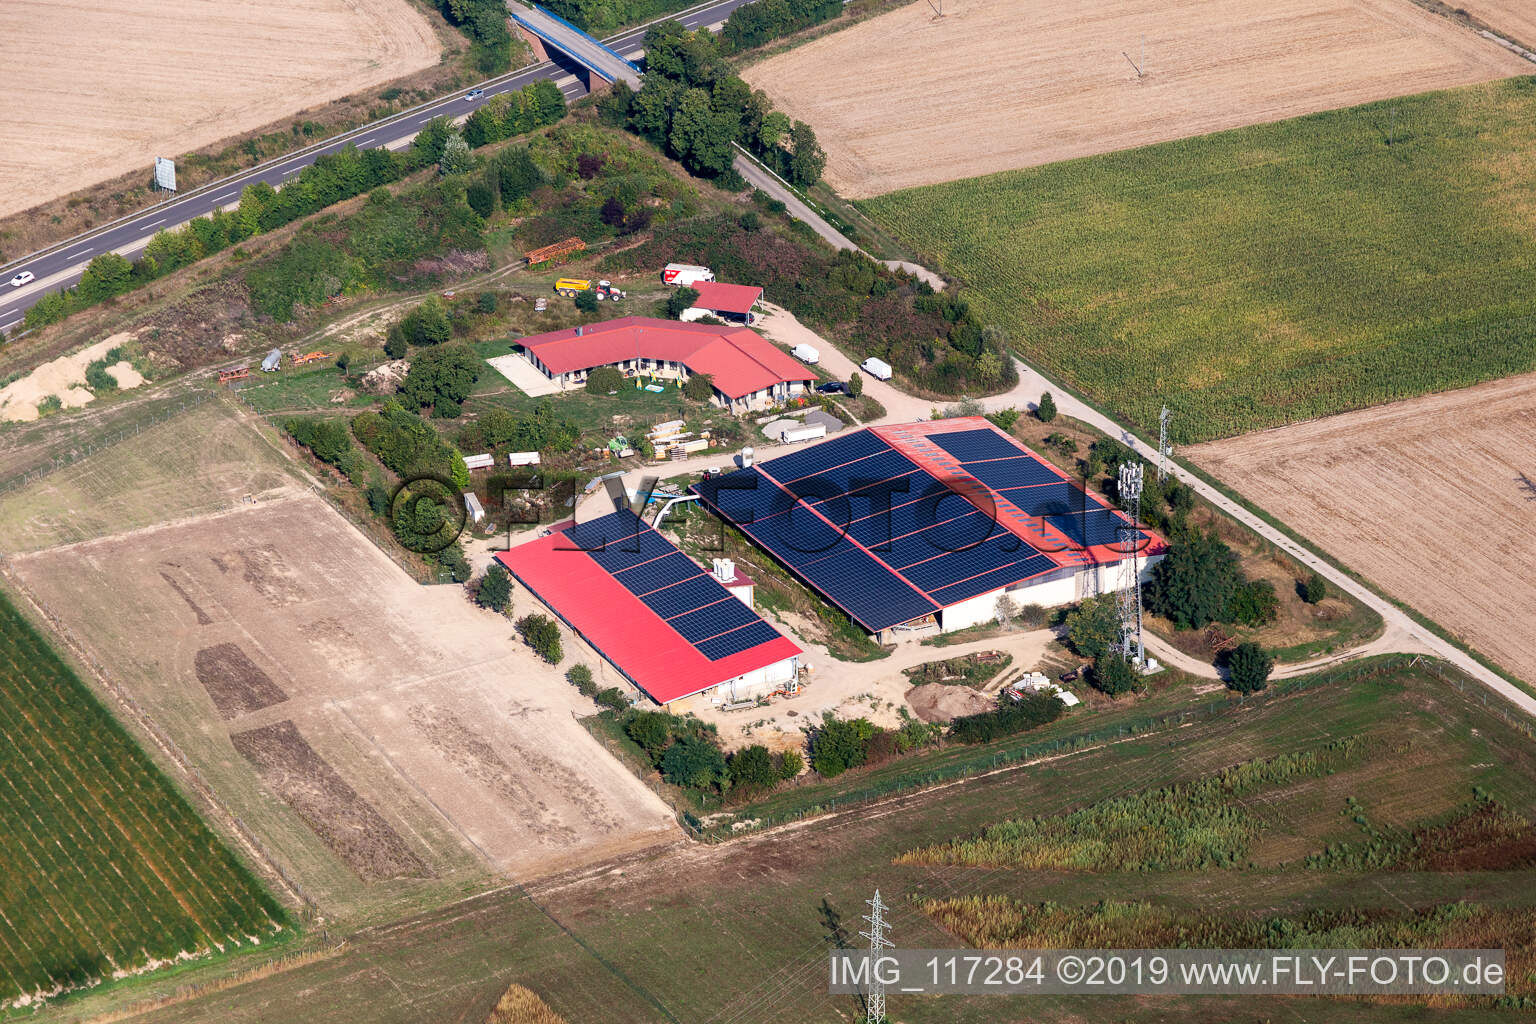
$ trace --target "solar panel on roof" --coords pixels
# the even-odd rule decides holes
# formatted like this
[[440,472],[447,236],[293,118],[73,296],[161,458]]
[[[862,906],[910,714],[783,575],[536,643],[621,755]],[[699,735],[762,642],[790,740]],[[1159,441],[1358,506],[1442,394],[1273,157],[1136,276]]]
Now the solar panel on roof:
[[976,511],[974,506],[963,497],[935,482],[936,490],[922,495],[892,496],[892,506],[887,514],[884,509],[856,519],[849,525],[848,535],[868,547],[945,522],[969,515]]
[[703,481],[692,486],[693,490],[718,509],[722,516],[734,524],[747,524],[759,522],[786,511],[796,502],[795,496],[785,491],[754,469],[746,469]]
[[726,598],[734,599],[721,585],[708,575],[698,575],[691,579],[648,593],[641,597],[642,602],[663,619],[677,616]]
[[999,490],[1000,496],[1012,503],[1027,515],[1034,516],[1060,515],[1080,511],[1090,506],[1090,501],[1081,490],[1066,481],[1056,483]]
[[839,549],[849,547],[842,524],[828,522],[806,507],[798,505],[788,513],[751,524],[740,524],[739,528],[783,560],[791,564],[810,562]]
[[1026,486],[1055,483],[1060,481],[1060,477],[1049,468],[1028,455],[1018,455],[1014,448],[1015,457],[965,464],[965,471],[995,490]]
[[[786,485],[788,489],[810,502],[824,500],[830,495],[841,496],[858,489],[872,486],[912,472],[917,468],[905,456],[890,450],[852,462],[821,468]],[[776,477],[774,463],[768,463],[767,471]]]
[[1093,546],[1113,543],[1117,540],[1119,527],[1123,520],[1110,510],[1099,508],[1089,510],[1083,513],[1046,517],[1045,521],[1063,534],[1075,544],[1082,546]]
[[688,641],[696,645],[701,641],[732,630],[752,622],[760,620],[756,613],[734,597],[670,619],[667,623]]
[[614,573],[615,578],[635,595],[642,595],[701,574],[702,570],[689,557],[674,549],[668,554],[653,560],[620,570]]
[[936,611],[935,605],[924,596],[863,551],[850,546],[846,549],[819,561],[805,575],[828,597],[871,630],[878,630]]
[[927,439],[963,463],[981,460],[1016,457],[1022,453],[1017,446],[991,429],[979,429],[929,435]]
[[738,629],[703,641],[695,645],[702,654],[711,660],[719,660],[771,641],[779,636],[776,630],[765,622],[759,620]]
[[869,456],[877,452],[892,450],[882,438],[868,431],[860,431],[830,439],[807,449],[767,460],[764,464],[775,479],[787,483],[809,474]]

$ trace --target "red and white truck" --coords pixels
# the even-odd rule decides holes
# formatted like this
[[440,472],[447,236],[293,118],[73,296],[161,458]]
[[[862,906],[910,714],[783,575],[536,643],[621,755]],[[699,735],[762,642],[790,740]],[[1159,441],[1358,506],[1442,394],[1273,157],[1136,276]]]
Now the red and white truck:
[[715,280],[713,272],[708,267],[672,263],[667,265],[662,272],[662,280],[664,284],[676,287],[688,287],[701,282],[711,282]]

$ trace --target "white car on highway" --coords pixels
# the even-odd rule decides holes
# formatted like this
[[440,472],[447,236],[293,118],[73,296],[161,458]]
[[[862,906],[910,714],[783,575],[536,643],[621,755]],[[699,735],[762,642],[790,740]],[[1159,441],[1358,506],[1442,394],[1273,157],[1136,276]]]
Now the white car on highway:
[[10,280],[10,284],[16,287],[20,287],[32,282],[35,278],[35,274],[30,271],[24,271],[17,274]]

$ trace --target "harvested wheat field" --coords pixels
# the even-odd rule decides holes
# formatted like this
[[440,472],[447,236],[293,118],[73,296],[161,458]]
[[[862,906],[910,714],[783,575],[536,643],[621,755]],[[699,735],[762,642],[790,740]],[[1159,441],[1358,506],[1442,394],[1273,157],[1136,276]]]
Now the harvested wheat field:
[[406,0],[266,0],[260,4],[230,0],[97,0],[89,4],[61,4],[44,0],[9,0],[0,45],[0,90],[6,97],[6,116],[0,123],[0,216],[141,167],[148,179],[155,156],[173,157],[272,122],[302,110],[437,64],[442,50],[427,19]]
[[1536,554],[1528,540],[1536,518],[1536,373],[1188,448],[1184,455],[1313,541],[1333,557],[1431,618],[1526,681],[1536,682],[1536,650],[1530,642],[1536,614]]
[[1258,0],[1102,0],[1067,5],[1044,0],[958,0],[937,20],[929,3],[916,3],[756,64],[744,76],[792,116],[812,124],[829,156],[825,178],[842,194],[853,198],[1138,146],[1407,94],[1528,73],[1532,66],[1474,34],[1402,0],[1297,0],[1281,5]]
[[1514,39],[1528,47],[1536,47],[1536,6],[1528,0],[1462,0],[1455,5],[1489,25],[1496,31]]
[[516,637],[509,620],[472,605],[460,587],[420,587],[322,499],[290,491],[221,512],[9,558],[10,577],[55,615],[197,766],[221,798],[328,913],[339,914],[473,884],[495,874],[527,879],[667,840],[676,834],[671,815],[657,797],[609,755],[574,718],[593,710],[555,668],[540,663]]

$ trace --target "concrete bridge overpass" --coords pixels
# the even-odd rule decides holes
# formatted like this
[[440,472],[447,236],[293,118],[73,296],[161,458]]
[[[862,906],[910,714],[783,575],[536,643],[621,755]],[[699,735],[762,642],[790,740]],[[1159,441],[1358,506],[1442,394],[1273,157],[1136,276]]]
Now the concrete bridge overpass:
[[[517,25],[541,59],[548,59],[548,49],[553,49],[567,56],[589,73],[609,83],[622,81],[637,92],[642,85],[638,67],[615,51],[556,15],[540,7],[508,0],[507,4],[512,21]],[[597,83],[589,81],[589,88]]]

